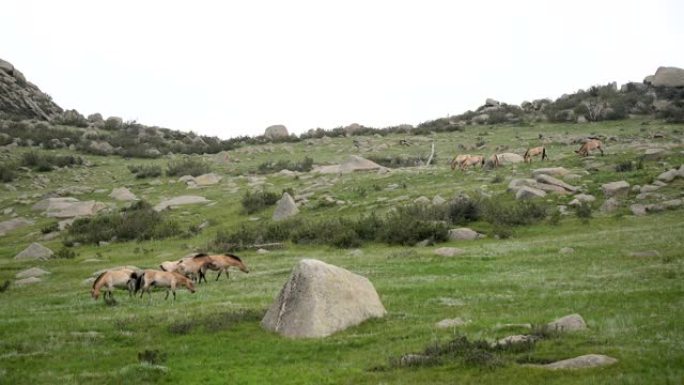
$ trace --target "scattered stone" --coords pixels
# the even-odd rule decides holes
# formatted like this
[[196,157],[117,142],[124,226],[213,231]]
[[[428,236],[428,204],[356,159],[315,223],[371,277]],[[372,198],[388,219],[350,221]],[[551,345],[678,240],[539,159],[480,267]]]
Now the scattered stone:
[[448,235],[449,240],[474,240],[483,237],[483,235],[469,228],[462,227],[464,228],[457,228],[449,230]]
[[684,178],[684,171],[682,171],[683,166],[681,166],[680,169],[671,169],[658,175],[657,179],[664,182],[668,183],[672,181],[677,178]]
[[419,204],[426,205],[431,203],[430,199],[424,196],[420,196],[414,200],[414,203]]
[[608,197],[627,196],[630,187],[629,183],[623,180],[624,181],[620,181],[603,184],[601,187],[604,194]]
[[298,214],[299,210],[293,198],[286,191],[281,198],[276,204],[276,208],[273,214],[272,219],[276,221],[282,220]]
[[110,194],[109,193],[109,197],[118,201],[133,201],[138,200],[138,199],[135,194],[132,193],[128,188],[124,187],[119,187],[121,188],[114,188]]
[[36,277],[28,277],[30,278],[26,278],[15,281],[15,284],[19,286],[27,285],[32,284],[38,283],[42,281],[40,278]]
[[351,173],[357,171],[388,171],[385,167],[381,166],[376,163],[356,155],[351,155],[346,161],[339,165],[321,166],[315,168],[311,171],[323,174],[342,174]]
[[553,176],[562,177],[570,173],[571,172],[563,167],[554,167],[552,168],[542,168],[533,170],[532,172],[535,177],[539,175],[548,175]]
[[446,203],[446,200],[439,195],[437,195],[433,197],[432,204],[438,206]]
[[501,339],[491,344],[494,347],[498,345],[502,346],[509,345],[514,345],[526,343],[534,343],[536,339],[530,335],[512,335]]
[[14,218],[6,221],[0,222],[0,236],[4,236],[5,234],[9,232],[25,226],[32,225],[34,222],[24,218],[18,217],[20,218]]
[[663,202],[662,201],[662,206],[666,209],[674,209],[680,207],[684,202],[682,199],[674,199]]
[[[62,218],[84,217],[96,215],[100,211],[107,208],[107,207],[104,203],[95,201],[87,201],[65,202],[67,201],[57,202],[54,201],[49,203],[46,213],[47,217]],[[58,198],[49,198],[48,200],[60,199]]]
[[256,253],[259,254],[266,254],[270,253],[270,251],[262,248],[260,248],[256,250]]
[[632,204],[630,207],[631,212],[636,216],[644,216],[647,214],[646,210],[646,206],[642,204]]
[[610,213],[615,211],[620,208],[620,204],[619,202],[616,198],[612,197],[608,199],[602,204],[602,205],[599,210],[604,213]]
[[196,186],[201,187],[213,185],[218,184],[221,180],[222,178],[223,177],[214,173],[207,173],[209,174],[204,174],[194,178],[194,182]]
[[515,196],[517,200],[521,200],[528,199],[544,197],[546,196],[546,192],[537,188],[530,187],[524,186],[518,189]]
[[502,153],[497,155],[500,165],[505,165],[521,163],[524,161],[524,158],[520,155],[513,153]]
[[66,187],[60,188],[56,190],[57,195],[64,197],[64,196],[90,194],[95,190],[91,187],[87,186],[70,186]]
[[198,196],[186,195],[188,196],[180,196],[169,199],[161,202],[154,207],[154,211],[162,211],[168,208],[174,208],[178,206],[184,205],[195,204],[204,204],[212,202],[203,197]]
[[608,356],[595,354],[589,354],[548,364],[542,365],[534,365],[536,366],[551,370],[566,369],[577,369],[598,367],[610,365],[617,363],[617,359]]
[[661,159],[668,154],[667,153],[664,149],[654,148],[650,148],[652,149],[647,149],[642,156],[644,160],[657,160]]
[[559,250],[559,253],[564,254],[570,254],[575,252],[575,249],[571,247],[564,247]]
[[459,317],[452,319],[445,319],[440,321],[435,324],[435,327],[441,329],[448,329],[465,325],[470,322],[468,322]]
[[14,278],[21,279],[33,277],[39,277],[51,273],[47,271],[40,268],[34,267],[35,268],[30,268],[22,271],[16,274]]
[[339,267],[327,264],[318,260],[310,259],[303,259],[297,265],[276,299],[267,312],[261,322],[262,327],[291,338],[324,337],[358,324],[370,318],[383,317],[386,311],[371,282],[366,278]]
[[32,244],[14,257],[14,259],[19,260],[45,260],[50,258],[54,255],[53,251],[46,247],[38,243],[32,243]]
[[579,191],[577,187],[570,185],[558,179],[546,174],[539,174],[534,177],[537,182],[559,187],[570,192],[574,192]]
[[645,251],[640,251],[630,252],[629,255],[631,257],[637,257],[641,258],[652,257],[659,257],[660,255],[659,251],[653,250],[649,250]]
[[654,192],[661,188],[661,186],[653,185],[646,185],[644,186],[643,186],[638,190],[642,193],[647,193]]
[[572,314],[560,318],[545,325],[551,330],[567,332],[568,331],[574,331],[583,330],[587,328],[586,324],[583,318],[578,314]]
[[435,250],[434,249],[434,254],[444,257],[451,257],[464,253],[464,250],[458,248],[448,247],[442,247]]
[[584,203],[589,203],[594,202],[596,198],[594,196],[587,194],[577,194],[572,201],[568,203],[568,205],[573,206],[579,206]]
[[418,365],[429,362],[431,360],[429,356],[418,354],[406,354],[401,357],[399,361],[399,366],[406,367]]

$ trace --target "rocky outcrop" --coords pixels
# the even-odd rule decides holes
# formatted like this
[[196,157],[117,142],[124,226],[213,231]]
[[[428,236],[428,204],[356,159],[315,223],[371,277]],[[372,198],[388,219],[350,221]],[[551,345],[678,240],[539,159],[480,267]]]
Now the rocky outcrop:
[[265,131],[264,136],[270,139],[276,139],[288,137],[289,135],[287,128],[283,125],[274,125],[267,127]]
[[273,214],[272,219],[276,221],[282,220],[298,214],[299,211],[295,202],[293,198],[288,194],[290,193],[284,192],[280,200],[276,204],[276,208]]
[[0,222],[0,236],[4,236],[7,233],[16,229],[33,224],[33,222],[24,218],[14,218],[6,221]]
[[344,162],[338,165],[320,166],[316,168],[312,171],[323,174],[344,174],[359,171],[388,171],[385,167],[381,166],[374,162],[359,156],[352,155]]
[[53,251],[49,249],[38,243],[32,243],[32,244],[14,257],[14,259],[19,260],[45,260],[50,258],[54,255]]
[[180,196],[165,200],[154,206],[154,210],[159,212],[164,210],[168,208],[172,208],[183,205],[196,204],[204,204],[212,202],[201,196],[196,196],[188,195],[186,196]]
[[343,269],[314,259],[304,259],[299,262],[261,322],[263,328],[291,338],[301,338],[324,337],[358,324],[370,318],[384,317],[386,311],[371,282],[366,278]]
[[51,120],[62,113],[62,108],[53,102],[50,96],[42,92],[38,87],[31,83],[26,81],[24,75],[9,62],[0,59],[0,112],[4,112],[13,115],[30,119]]
[[684,87],[684,69],[679,68],[675,67],[659,67],[656,72],[654,76],[652,81],[652,85],[656,87]]
[[617,359],[605,355],[593,354],[586,355],[580,356],[574,358],[563,360],[543,365],[538,365],[538,367],[552,370],[567,369],[577,369],[590,368],[611,365],[617,363]]

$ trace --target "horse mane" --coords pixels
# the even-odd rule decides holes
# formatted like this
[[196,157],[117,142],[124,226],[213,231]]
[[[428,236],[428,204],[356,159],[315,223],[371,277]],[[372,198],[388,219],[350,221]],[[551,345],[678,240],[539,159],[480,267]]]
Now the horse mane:
[[192,258],[194,259],[208,256],[208,254],[204,253],[199,253],[195,255]]
[[233,254],[226,253],[228,254],[224,254],[224,255],[235,259],[241,262],[242,262],[241,258]]
[[95,280],[92,287],[94,289],[98,282],[102,279],[105,274],[109,272],[108,270],[100,274]]

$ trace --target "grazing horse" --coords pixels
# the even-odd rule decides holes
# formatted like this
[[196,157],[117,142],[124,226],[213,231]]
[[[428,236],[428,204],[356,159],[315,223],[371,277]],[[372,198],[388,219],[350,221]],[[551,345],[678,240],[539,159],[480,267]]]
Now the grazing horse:
[[200,284],[203,278],[206,283],[207,281],[204,274],[212,261],[209,255],[204,253],[199,253],[191,257],[185,258],[178,261],[176,272],[177,272],[187,277],[191,277],[193,280],[197,279]]
[[129,295],[132,296],[134,291],[134,286],[138,276],[133,269],[125,269],[112,270],[108,270],[99,275],[94,282],[91,291],[91,296],[96,300],[97,300],[102,289],[104,292],[103,298],[106,302],[108,296],[110,300],[113,300],[113,295],[112,293],[114,288],[125,289],[129,291]]
[[454,169],[461,164],[465,158],[469,156],[467,155],[462,154],[456,156],[451,160],[450,165],[452,170],[456,170]]
[[460,170],[465,171],[470,166],[480,164],[481,169],[485,164],[485,160],[484,156],[478,155],[463,155],[463,157],[459,165]]
[[540,147],[528,148],[527,150],[524,154],[523,156],[525,164],[526,163],[530,163],[532,162],[532,158],[533,156],[537,156],[541,154],[541,159],[542,161],[546,159],[548,159],[544,146],[538,146]]
[[159,266],[159,268],[163,271],[172,272],[176,272],[178,269],[179,264],[183,261],[181,260],[177,260],[179,261],[168,261],[162,262]]
[[173,293],[174,302],[176,298],[175,288],[179,285],[185,286],[191,293],[195,293],[195,287],[193,281],[183,275],[176,272],[169,272],[147,269],[137,278],[135,285],[135,292],[141,291],[141,299],[146,291],[151,299],[151,288],[154,287],[166,288],[166,293],[165,300],[168,299],[169,291]]
[[590,151],[598,149],[601,153],[602,157],[604,154],[604,152],[602,148],[602,143],[600,140],[596,139],[589,139],[588,141],[583,144],[582,145],[579,150],[574,151],[581,156],[585,156],[584,157],[588,156]]
[[[226,254],[222,255],[210,255],[211,264],[206,265],[206,268],[219,272],[216,278],[217,282],[222,272],[224,272],[228,280],[229,276],[228,268],[232,266],[236,267],[240,270],[245,273],[249,273],[249,270],[240,257],[232,254]],[[206,282],[206,275],[205,280]]]
[[487,159],[486,164],[489,168],[497,168],[501,166],[501,162],[498,155],[496,153],[492,155]]

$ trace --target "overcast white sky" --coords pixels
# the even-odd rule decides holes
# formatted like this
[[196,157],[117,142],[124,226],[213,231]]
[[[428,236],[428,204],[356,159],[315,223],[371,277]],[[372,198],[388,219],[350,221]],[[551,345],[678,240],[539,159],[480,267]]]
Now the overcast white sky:
[[0,58],[10,61],[63,108],[74,108],[85,115],[96,112],[155,125],[227,138],[239,135],[258,135],[271,124],[285,124],[291,132],[300,133],[314,127],[331,128],[356,122],[376,127],[425,121],[479,107],[488,96],[511,104],[543,97],[554,98],[577,89],[613,81],[639,81],[662,65],[684,67],[684,0],[607,1],[593,0],[553,1],[355,1],[268,1],[31,1],[23,0],[2,2]]

